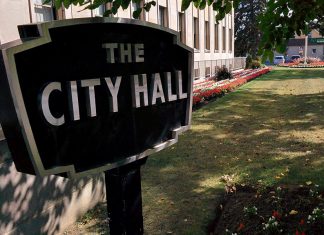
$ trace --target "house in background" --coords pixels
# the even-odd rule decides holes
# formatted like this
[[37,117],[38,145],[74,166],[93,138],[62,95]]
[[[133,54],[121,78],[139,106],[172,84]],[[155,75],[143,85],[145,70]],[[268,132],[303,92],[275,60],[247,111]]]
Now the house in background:
[[[310,34],[308,36],[308,40],[307,57],[314,57],[318,58],[322,60],[324,59],[324,39],[317,30],[312,30]],[[291,58],[291,56],[295,55],[299,55],[302,57],[306,56],[305,55],[305,35],[301,35],[289,40],[288,42],[286,54],[287,58]]]
[[[320,58],[322,61],[324,58],[324,38],[308,38],[307,57],[313,57]],[[306,56],[305,55],[305,38],[303,39],[290,39],[287,46],[287,57],[289,58],[293,55],[299,55],[302,57]]]

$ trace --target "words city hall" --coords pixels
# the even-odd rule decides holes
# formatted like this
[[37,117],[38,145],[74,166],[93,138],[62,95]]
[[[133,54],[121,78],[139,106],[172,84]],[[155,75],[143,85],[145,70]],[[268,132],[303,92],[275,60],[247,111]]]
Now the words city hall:
[[[41,111],[48,123],[54,126],[60,126],[64,124],[68,115],[71,121],[75,121],[80,120],[80,106],[78,97],[78,93],[83,91],[86,92],[86,102],[87,116],[92,117],[97,116],[95,91],[97,86],[105,86],[109,95],[107,108],[112,112],[118,112],[118,95],[121,84],[125,78],[121,76],[112,77],[84,79],[80,81],[58,82],[50,82],[42,89],[40,103]],[[176,71],[173,78],[170,72],[147,74],[138,74],[130,75],[131,85],[132,104],[135,109],[144,106],[154,105],[158,102],[163,103],[187,98],[187,93],[183,92],[182,77],[182,71]],[[107,63],[113,64],[118,63],[140,63],[144,62],[144,44],[116,43],[106,43],[101,46],[106,52]],[[62,113],[58,118],[52,113],[49,100],[51,95],[54,91],[61,92],[64,90],[68,92],[67,96],[70,111],[69,114]],[[148,86],[147,78],[150,76],[151,79],[150,86]],[[172,83],[177,87],[172,90]],[[172,82],[175,76],[176,82]],[[62,86],[66,86],[66,89],[62,89]],[[164,78],[162,83],[161,77]],[[176,93],[172,92],[176,89]]]

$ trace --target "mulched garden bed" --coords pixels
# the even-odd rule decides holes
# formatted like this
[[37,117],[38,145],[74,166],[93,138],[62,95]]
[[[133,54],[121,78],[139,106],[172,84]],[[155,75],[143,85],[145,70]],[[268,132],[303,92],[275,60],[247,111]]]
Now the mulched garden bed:
[[233,193],[226,194],[225,198],[217,208],[217,216],[209,228],[209,235],[220,234],[295,234],[306,235],[310,234],[319,235],[324,234],[324,199],[323,201],[324,192],[320,192],[318,186],[308,182],[309,186],[284,186],[276,188],[263,188],[263,189],[246,186],[237,187]]

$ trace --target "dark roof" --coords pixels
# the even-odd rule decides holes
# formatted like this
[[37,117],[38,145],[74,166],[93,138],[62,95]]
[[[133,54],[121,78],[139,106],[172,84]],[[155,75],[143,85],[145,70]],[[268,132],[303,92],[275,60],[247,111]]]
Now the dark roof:
[[[305,39],[289,39],[288,44],[288,46],[305,46]],[[310,41],[308,41],[308,45],[320,45],[323,43],[318,43]]]

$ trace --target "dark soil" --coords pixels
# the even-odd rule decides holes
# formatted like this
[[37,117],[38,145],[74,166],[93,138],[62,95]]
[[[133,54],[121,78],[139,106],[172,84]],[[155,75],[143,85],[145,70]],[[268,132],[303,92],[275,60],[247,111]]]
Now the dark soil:
[[[245,186],[238,188],[236,192],[226,195],[223,202],[217,207],[217,216],[210,226],[209,231],[209,235],[220,234],[231,234],[233,233],[242,234],[310,234],[319,235],[324,234],[324,218],[323,216],[314,222],[308,223],[308,216],[312,214],[314,208],[324,209],[323,192],[319,192],[316,186],[299,186],[291,187],[283,186],[278,189],[271,188],[259,189]],[[268,222],[270,217],[274,215],[278,223],[278,227],[272,231],[264,230],[264,224]],[[244,212],[244,207],[252,208],[254,205],[257,209],[257,214],[249,213]],[[315,192],[312,196],[311,189]]]

